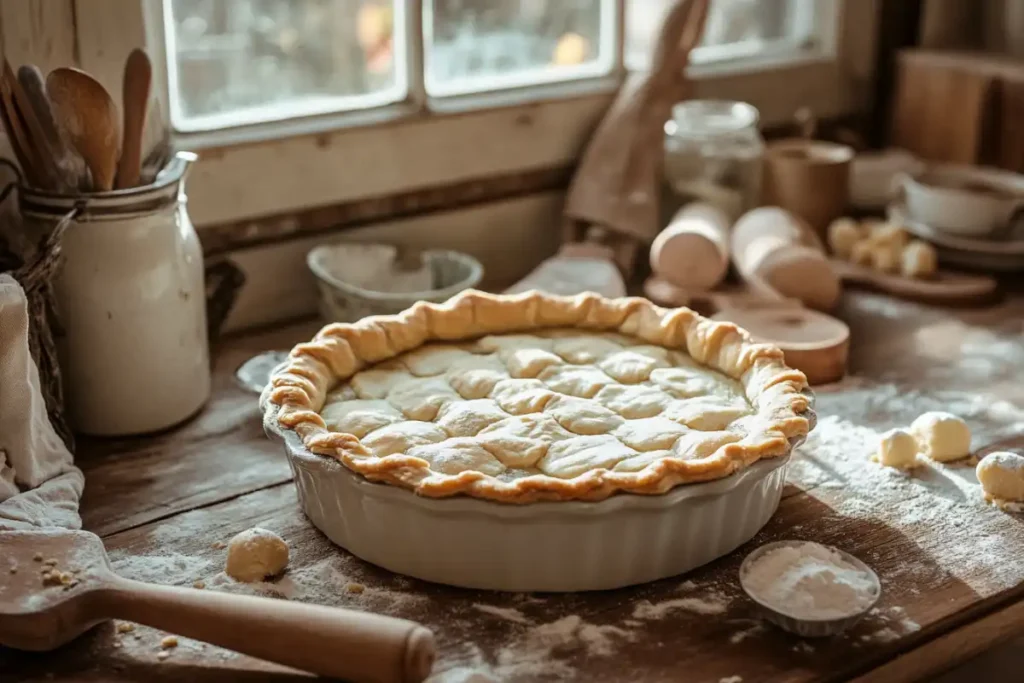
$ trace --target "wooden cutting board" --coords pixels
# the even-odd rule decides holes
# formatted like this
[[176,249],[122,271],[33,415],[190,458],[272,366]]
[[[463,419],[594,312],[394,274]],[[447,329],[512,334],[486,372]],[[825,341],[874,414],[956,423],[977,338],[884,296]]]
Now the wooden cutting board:
[[983,305],[994,300],[998,293],[998,282],[988,275],[958,273],[950,271],[938,271],[933,278],[925,279],[910,278],[895,274],[883,273],[867,267],[836,259],[831,259],[832,266],[846,285],[884,292],[903,299],[939,305],[960,306]]
[[899,53],[889,144],[912,152],[917,157],[931,161],[972,164],[977,162],[982,151],[987,115],[993,99],[996,76],[989,71],[977,68],[948,54],[910,50]]
[[656,303],[665,306],[688,306],[717,320],[731,322],[747,330],[755,340],[774,344],[784,352],[787,364],[803,372],[812,386],[826,384],[840,380],[845,375],[849,353],[850,331],[845,323],[829,315],[805,308],[798,300],[781,297],[769,297],[742,287],[711,292],[687,293],[658,278],[649,278],[644,286],[645,294]]

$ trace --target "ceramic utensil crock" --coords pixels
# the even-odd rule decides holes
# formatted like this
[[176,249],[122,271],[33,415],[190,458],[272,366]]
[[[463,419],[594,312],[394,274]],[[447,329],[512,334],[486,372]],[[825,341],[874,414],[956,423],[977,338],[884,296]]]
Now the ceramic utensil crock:
[[146,433],[173,426],[197,412],[210,395],[211,374],[209,361],[203,253],[186,209],[185,180],[194,155],[179,152],[157,184],[110,192],[75,195],[56,194],[20,187],[20,208],[27,230],[43,233],[70,219],[62,241],[63,265],[55,281],[55,296],[60,325],[56,334],[65,387],[65,403],[73,429],[81,433],[106,436]]

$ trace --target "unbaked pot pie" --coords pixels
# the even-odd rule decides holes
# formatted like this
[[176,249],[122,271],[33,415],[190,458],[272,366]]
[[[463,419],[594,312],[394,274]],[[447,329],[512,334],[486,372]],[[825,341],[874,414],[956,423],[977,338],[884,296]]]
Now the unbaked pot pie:
[[370,317],[353,324],[330,324],[310,342],[296,346],[260,398],[269,424],[296,431],[310,452],[334,459],[369,480],[403,487],[430,498],[461,494],[513,504],[544,500],[601,500],[617,492],[661,494],[679,485],[722,478],[761,459],[785,455],[811,428],[806,377],[785,365],[779,348],[755,342],[734,324],[711,321],[688,309],[664,309],[638,298],[607,299],[593,293],[564,297],[534,292],[501,296],[469,290],[442,304],[419,303],[399,315]]

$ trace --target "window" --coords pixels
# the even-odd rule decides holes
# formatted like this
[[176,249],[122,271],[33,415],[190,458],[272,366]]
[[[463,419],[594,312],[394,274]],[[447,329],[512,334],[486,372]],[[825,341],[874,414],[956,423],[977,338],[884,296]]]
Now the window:
[[403,100],[407,91],[406,65],[400,55],[405,46],[402,2],[333,0],[169,0],[164,3],[169,79],[173,89],[171,104],[172,119],[180,130],[204,130],[334,111],[372,108]]
[[[788,54],[792,57],[815,49],[817,43],[823,44],[827,39],[827,25],[831,17],[830,3],[813,0],[714,0],[706,22],[702,44],[691,56],[691,62],[697,64],[756,57],[771,54]],[[649,58],[649,52],[662,18],[672,4],[672,0],[628,0],[625,24],[625,62],[631,68],[643,68]]]
[[[675,0],[423,0],[419,2],[391,0],[163,0],[172,120],[179,131],[207,131],[330,113],[370,109],[413,100],[420,91],[428,101],[477,93],[528,90],[537,86],[606,78],[617,70],[617,25],[622,23],[625,67],[643,69],[662,17]],[[829,49],[822,39],[823,16],[828,16],[829,0],[714,0],[705,31],[704,45],[693,54],[695,64],[783,54],[791,58]]]
[[[160,99],[159,120],[171,122],[177,145],[201,153],[190,183],[190,212],[199,229],[221,229],[242,244],[260,232],[250,222],[277,219],[286,230],[305,230],[293,219],[298,212],[404,197],[461,186],[466,198],[452,203],[487,202],[511,192],[557,191],[610,102],[628,69],[642,69],[658,22],[671,0],[72,0],[23,0],[0,4],[5,26],[34,26],[42,20],[74,34],[72,59],[117,94],[126,55],[143,44],[154,58],[154,88]],[[790,120],[796,110],[807,105],[821,118],[850,114],[865,103],[873,70],[875,20],[881,0],[713,0],[704,43],[692,56],[695,97],[745,100],[757,106],[766,127]],[[20,61],[50,64],[49,42],[26,43]],[[537,185],[519,183],[528,175]]]
[[427,95],[440,96],[504,89],[609,74],[614,62],[612,33],[614,4],[605,0],[561,0],[557,2],[542,0],[505,0],[496,2],[475,0],[428,0],[424,6],[425,58],[425,80]]

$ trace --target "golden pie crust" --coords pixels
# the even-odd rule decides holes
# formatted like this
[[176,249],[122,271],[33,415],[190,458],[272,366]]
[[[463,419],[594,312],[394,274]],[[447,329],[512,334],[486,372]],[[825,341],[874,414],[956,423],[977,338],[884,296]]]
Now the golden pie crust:
[[333,458],[370,480],[400,486],[432,498],[460,494],[513,504],[544,500],[601,500],[619,491],[658,495],[682,484],[720,479],[763,458],[782,456],[810,430],[805,375],[786,366],[778,347],[753,342],[745,331],[730,323],[711,321],[688,309],[663,309],[641,298],[606,299],[598,295],[555,296],[534,291],[511,295],[495,295],[469,290],[443,304],[419,303],[398,315],[369,317],[354,324],[327,324],[310,343],[299,344],[271,380],[261,398],[267,420],[296,432],[311,452]]

